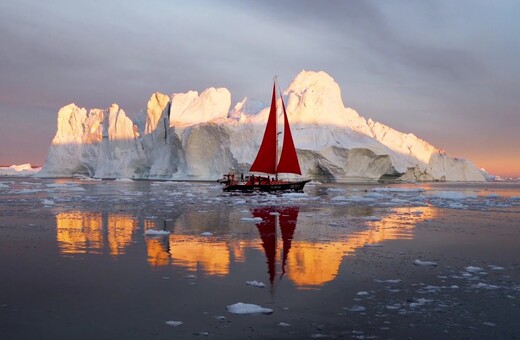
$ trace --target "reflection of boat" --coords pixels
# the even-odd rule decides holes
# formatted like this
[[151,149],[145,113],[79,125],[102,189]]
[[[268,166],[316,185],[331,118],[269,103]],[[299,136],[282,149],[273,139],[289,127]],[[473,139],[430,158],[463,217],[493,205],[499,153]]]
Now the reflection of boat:
[[302,191],[304,187],[310,180],[292,181],[278,179],[278,173],[287,173],[301,175],[301,171],[288,120],[282,96],[280,95],[284,119],[284,130],[283,145],[279,161],[277,139],[278,135],[277,126],[277,113],[276,80],[273,86],[272,100],[268,119],[263,139],[255,160],[249,171],[270,174],[266,177],[253,175],[239,178],[233,173],[229,173],[224,175],[223,179],[219,180],[224,186],[224,191],[241,191],[245,192],[254,191],[282,191],[286,190],[295,191]]
[[256,224],[259,231],[263,247],[266,255],[268,267],[269,280],[272,286],[276,273],[277,230],[277,220],[280,227],[283,247],[282,254],[281,277],[285,272],[285,268],[288,256],[295,230],[299,211],[299,207],[282,207],[276,208],[270,207],[254,208],[252,212],[254,217],[262,218],[262,221]]

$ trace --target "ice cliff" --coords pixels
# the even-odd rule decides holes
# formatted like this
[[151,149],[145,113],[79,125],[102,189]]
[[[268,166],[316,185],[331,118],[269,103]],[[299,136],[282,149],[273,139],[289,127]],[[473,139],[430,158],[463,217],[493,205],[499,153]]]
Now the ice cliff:
[[[259,147],[267,119],[269,105],[246,99],[231,108],[231,93],[225,88],[210,88],[201,93],[194,91],[169,96],[158,92],[152,95],[145,110],[131,119],[116,103],[106,110],[80,108],[73,103],[59,109],[56,134],[49,149],[47,159],[38,176],[46,177],[85,175],[97,178],[129,178],[214,180],[233,168],[238,172],[247,173]],[[451,157],[437,148],[413,135],[400,132],[380,123],[363,118],[354,110],[343,105],[339,85],[325,72],[301,71],[285,91],[288,115],[303,174],[313,179],[339,182],[389,180],[418,181],[485,181],[484,176],[470,161]]]

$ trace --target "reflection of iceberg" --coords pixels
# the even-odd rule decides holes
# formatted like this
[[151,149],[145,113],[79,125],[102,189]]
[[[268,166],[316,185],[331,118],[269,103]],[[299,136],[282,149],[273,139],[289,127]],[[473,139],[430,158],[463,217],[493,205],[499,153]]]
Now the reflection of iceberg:
[[282,276],[285,272],[285,267],[287,259],[296,227],[299,207],[284,207],[278,208],[270,207],[254,208],[252,212],[254,217],[258,217],[263,220],[256,224],[262,240],[262,245],[267,258],[269,280],[272,285],[276,274],[276,264],[277,234],[276,230],[277,224],[277,219],[281,230],[283,248],[282,253],[282,267],[281,265]]
[[106,215],[101,213],[73,211],[56,214],[57,240],[59,249],[61,254],[101,253],[107,241],[111,256],[116,256],[124,253],[125,248],[131,244],[133,233],[138,223],[133,216],[120,214],[110,214]]
[[369,230],[361,231],[350,234],[346,240],[341,240],[330,242],[321,242],[293,241],[292,246],[291,253],[288,257],[288,277],[300,288],[311,288],[320,286],[333,280],[336,276],[339,270],[340,265],[344,256],[354,254],[356,250],[364,247],[368,244],[374,244],[389,240],[408,239],[413,238],[413,229],[417,223],[423,220],[429,209],[430,208],[424,207],[418,208],[400,208],[394,209],[393,213],[378,221],[368,222],[373,228]]
[[208,241],[206,238],[198,236],[178,235],[173,234],[169,236],[170,254],[173,265],[184,267],[191,271],[196,271],[199,267],[208,275],[225,275],[229,274],[230,255],[228,247],[226,243],[222,241]]

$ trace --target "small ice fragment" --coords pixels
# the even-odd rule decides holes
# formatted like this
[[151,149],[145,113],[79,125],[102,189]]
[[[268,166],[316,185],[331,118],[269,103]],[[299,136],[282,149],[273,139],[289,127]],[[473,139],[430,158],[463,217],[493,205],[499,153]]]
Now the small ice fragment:
[[279,322],[278,326],[285,327],[289,327],[292,326],[288,323],[283,322]]
[[390,310],[398,310],[401,306],[401,304],[400,303],[396,303],[392,305],[386,305],[386,308]]
[[219,315],[214,317],[216,318],[214,319],[221,321],[227,319],[227,317],[225,316]]
[[181,321],[167,321],[165,322],[168,326],[169,325],[173,327],[176,327],[181,325],[184,323]]
[[356,295],[361,296],[365,296],[370,294],[366,291],[360,291],[359,293],[358,291]]
[[242,315],[247,314],[269,314],[274,313],[272,309],[262,307],[258,305],[239,302],[232,305],[228,305],[226,308],[230,313]]
[[410,303],[410,308],[416,308],[425,305],[425,304],[434,301],[429,299],[419,298],[421,299],[418,299],[414,302]]
[[504,267],[496,265],[489,265],[487,266],[493,270],[504,270]]
[[256,281],[246,281],[246,284],[250,286],[261,288],[264,288],[265,286],[266,285],[262,282],[259,282],[255,280]]
[[56,205],[54,204],[56,203],[52,200],[48,199],[44,199],[43,201],[43,205],[46,206]]
[[388,279],[386,280],[374,279],[375,282],[382,283],[399,283],[402,281],[399,279]]
[[481,289],[479,288],[488,289],[498,289],[499,287],[495,285],[479,282],[479,283],[472,286],[474,288]]
[[346,311],[357,312],[361,312],[366,310],[367,309],[363,306],[357,305],[350,307],[345,307],[342,309],[348,310]]
[[497,324],[490,322],[483,322],[483,324],[487,326],[493,327]]
[[170,231],[161,230],[149,229],[145,231],[144,235],[150,236],[154,236],[169,235],[170,233]]
[[214,234],[210,232],[203,232],[199,235],[204,236],[213,236]]
[[242,219],[241,217],[241,221],[246,222],[261,222],[264,220],[260,217],[256,217],[252,218],[247,217],[243,217]]
[[431,261],[423,261],[419,259],[416,259],[414,262],[415,265],[422,266],[436,266],[439,265],[435,262]]
[[473,266],[469,266],[465,268],[466,271],[472,273],[474,273],[482,271],[483,269],[479,267]]
[[188,274],[187,276],[186,274],[184,278],[187,279],[191,279],[189,280],[193,279],[196,279],[196,276],[192,274]]

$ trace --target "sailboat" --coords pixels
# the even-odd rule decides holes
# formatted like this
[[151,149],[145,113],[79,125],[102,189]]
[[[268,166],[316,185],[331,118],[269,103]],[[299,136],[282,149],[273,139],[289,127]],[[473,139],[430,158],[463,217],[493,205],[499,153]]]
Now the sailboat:
[[277,99],[276,90],[277,81],[275,76],[273,87],[272,98],[269,115],[264,134],[263,139],[255,160],[250,168],[250,172],[254,172],[267,174],[267,176],[258,176],[252,175],[238,178],[235,174],[231,172],[225,175],[220,181],[224,186],[224,191],[240,191],[244,192],[259,191],[302,191],[306,183],[310,182],[310,180],[293,181],[278,179],[278,173],[285,173],[301,175],[301,171],[291,132],[283,98],[280,93],[280,98],[284,120],[284,132],[282,149],[279,160],[278,155]]

